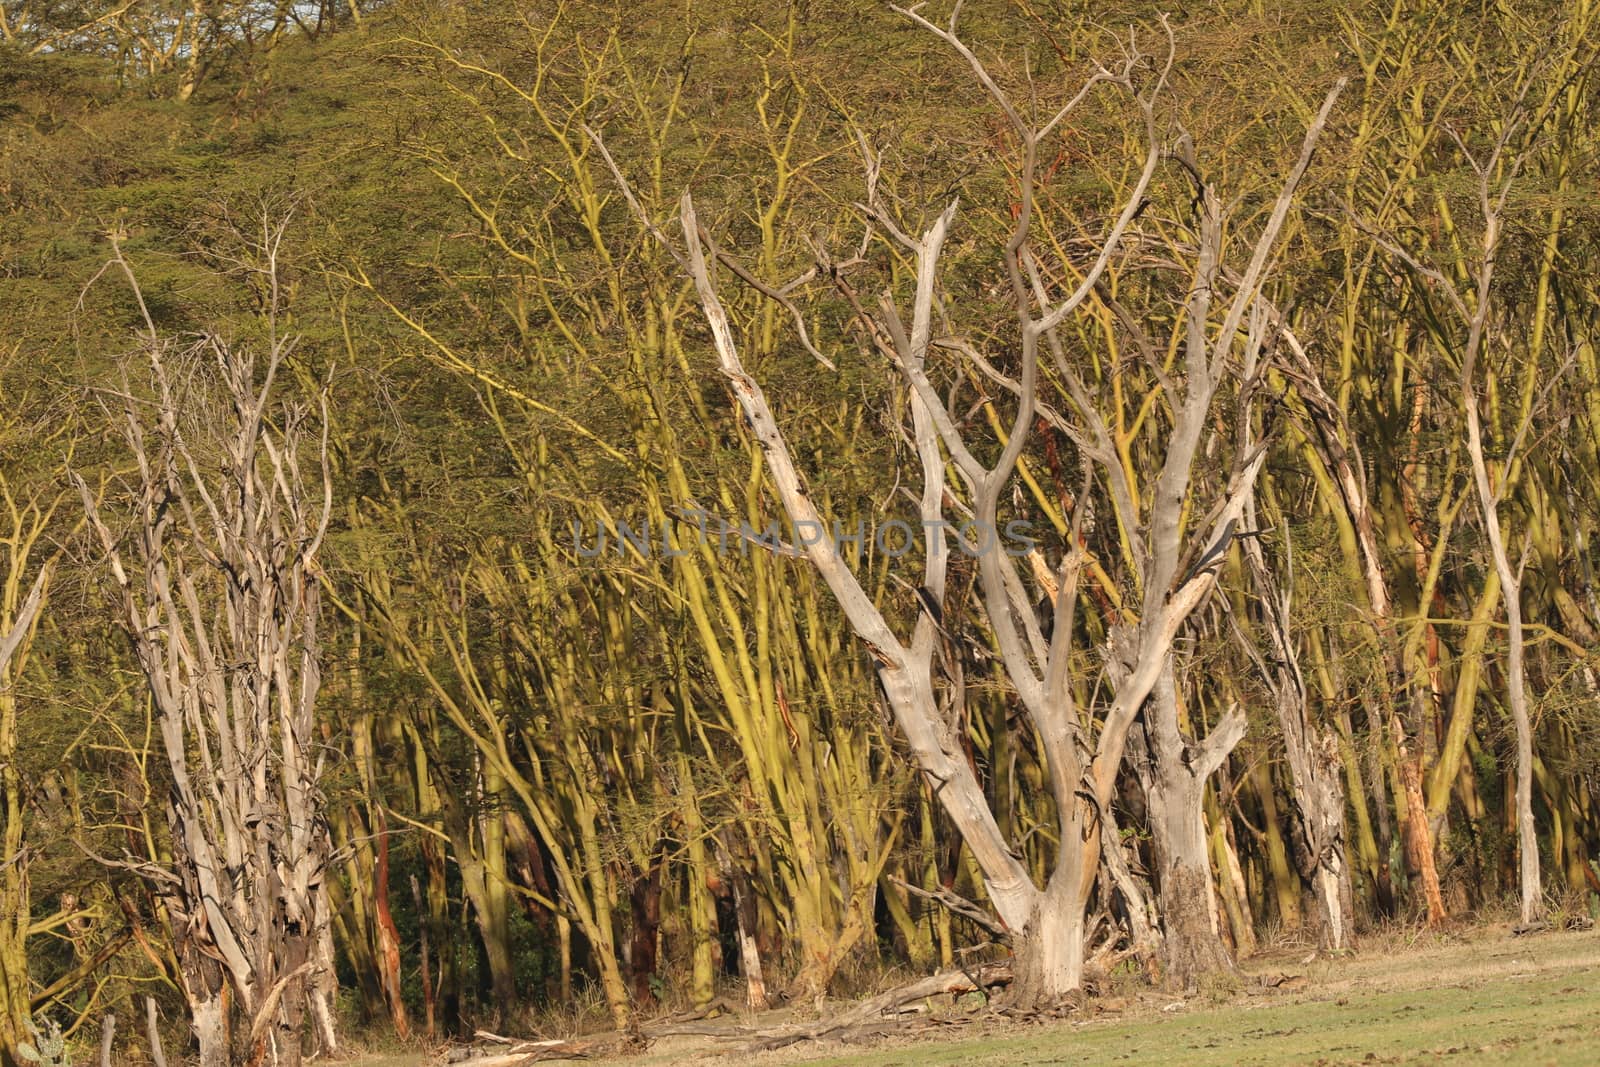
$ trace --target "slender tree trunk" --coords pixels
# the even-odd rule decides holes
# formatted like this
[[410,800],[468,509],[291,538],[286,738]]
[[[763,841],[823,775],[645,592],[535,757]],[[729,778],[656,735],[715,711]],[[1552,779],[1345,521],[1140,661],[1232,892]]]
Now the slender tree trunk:
[[1516,733],[1516,803],[1521,921],[1525,926],[1544,920],[1544,905],[1537,837],[1532,802],[1534,770],[1533,735],[1524,674],[1524,643],[1519,584],[1507,583],[1503,573],[1502,580],[1507,589],[1506,606],[1508,621],[1508,677],[1509,697]]
[[318,932],[313,948],[314,965],[307,995],[308,1003],[320,1042],[320,1055],[326,1057],[336,1056],[340,1052],[334,1008],[337,1002],[338,982],[335,949],[328,897],[325,892],[317,898],[315,925]]
[[146,1019],[146,1035],[150,1050],[151,1061],[154,1067],[167,1067],[167,1060],[158,1021],[155,997],[146,995],[145,999]]
[[1406,737],[1397,717],[1393,720],[1396,771],[1399,779],[1404,809],[1401,827],[1402,841],[1409,868],[1419,881],[1427,911],[1427,918],[1429,926],[1437,926],[1447,917],[1434,856],[1433,840],[1421,783],[1420,757]]
[[[1513,568],[1497,510],[1505,493],[1505,484],[1493,485],[1485,455],[1478,399],[1473,375],[1475,363],[1490,311],[1489,300],[1498,217],[1492,213],[1486,220],[1484,264],[1479,278],[1478,306],[1468,323],[1469,334],[1462,372],[1462,400],[1467,430],[1467,446],[1492,561],[1503,590],[1507,620],[1508,670],[1508,703],[1516,730],[1515,821],[1519,855],[1519,879],[1521,922],[1527,927],[1543,920],[1544,908],[1532,798],[1533,784],[1533,736],[1525,678],[1521,582],[1529,545],[1525,545],[1522,562]],[[1517,460],[1515,443],[1505,463],[1507,469]],[[1501,479],[1508,477],[1508,470],[1501,471]]]
[[424,1008],[424,1035],[430,1042],[436,1039],[436,988],[432,969],[431,946],[431,930],[433,922],[426,904],[418,877],[414,873],[410,877],[410,884],[419,937],[420,976],[419,977]]
[[572,928],[571,921],[564,915],[558,915],[556,922],[557,926],[560,962],[559,976],[561,1000],[569,1003],[573,994],[573,977],[574,961]]
[[665,860],[664,852],[658,851],[648,871],[636,881],[630,892],[632,932],[629,960],[634,1007],[642,1009],[656,1005],[657,999],[653,986],[658,966],[658,951],[661,914],[662,877]]
[[410,1025],[401,988],[400,938],[390,908],[390,876],[389,833],[382,807],[379,803],[373,807],[377,825],[377,856],[373,891],[377,942],[377,966],[384,997],[396,1035],[403,1041],[410,1037]]
[[717,847],[722,874],[732,894],[740,953],[741,972],[746,983],[746,1005],[752,1012],[766,1011],[769,1004],[756,930],[756,908],[746,878],[735,862],[726,846],[719,840]]

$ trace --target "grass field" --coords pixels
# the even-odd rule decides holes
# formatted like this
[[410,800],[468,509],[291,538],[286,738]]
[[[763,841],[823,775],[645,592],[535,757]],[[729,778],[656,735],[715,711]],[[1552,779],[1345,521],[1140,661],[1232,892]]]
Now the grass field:
[[[812,1045],[756,1055],[740,1053],[738,1043],[701,1037],[663,1039],[636,1058],[603,1061],[616,1067],[661,1067],[684,1063],[855,1065],[887,1067],[1161,1064],[1179,1067],[1214,1065],[1466,1064],[1600,1064],[1600,933],[1552,933],[1524,939],[1511,938],[1501,927],[1391,941],[1347,959],[1304,962],[1304,954],[1259,957],[1248,962],[1238,988],[1180,1000],[1149,992],[1090,1003],[1084,1020],[1022,1025],[976,1020],[941,1031],[938,1039],[894,1040],[866,1046]],[[1257,975],[1304,976],[1275,989],[1262,988]],[[411,1067],[418,1059],[365,1060],[365,1067]]]
[[1316,983],[1299,993],[1234,998],[1215,1006],[1186,1005],[1182,1012],[1138,1011],[1121,1018],[1043,1026],[1024,1032],[818,1058],[810,1063],[919,1067],[965,1064],[1026,1065],[1065,1064],[1275,1065],[1392,1064],[1600,1064],[1600,940],[1584,935],[1583,944],[1477,946],[1477,950],[1428,952],[1425,958],[1438,968],[1431,973],[1407,968],[1393,973],[1357,964],[1326,984]]

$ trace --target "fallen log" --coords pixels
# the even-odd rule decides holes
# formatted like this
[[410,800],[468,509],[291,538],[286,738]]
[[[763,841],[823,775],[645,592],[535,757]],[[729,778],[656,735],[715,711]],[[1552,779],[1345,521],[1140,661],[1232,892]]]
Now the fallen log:
[[864,1001],[830,1018],[780,1030],[745,1047],[746,1052],[768,1051],[807,1041],[825,1039],[870,1028],[876,1030],[884,1028],[884,1016],[906,1005],[934,996],[945,994],[955,995],[1009,985],[1013,976],[1010,962],[998,962],[967,969],[951,969],[895,988]]
[[644,1025],[640,1030],[647,1039],[653,1040],[664,1037],[677,1036],[701,1036],[722,1039],[735,1039],[747,1037],[759,1031],[751,1027],[740,1025],[721,1024],[716,1021],[687,1021]]
[[[506,1038],[498,1038],[499,1042],[509,1044],[505,1050],[486,1055],[470,1056],[463,1058],[447,1058],[454,1067],[523,1067],[528,1064],[551,1061],[584,1059],[600,1054],[607,1054],[617,1051],[624,1042],[624,1037],[617,1035],[600,1039],[583,1041],[558,1039],[508,1042]],[[497,1035],[483,1035],[492,1041]]]

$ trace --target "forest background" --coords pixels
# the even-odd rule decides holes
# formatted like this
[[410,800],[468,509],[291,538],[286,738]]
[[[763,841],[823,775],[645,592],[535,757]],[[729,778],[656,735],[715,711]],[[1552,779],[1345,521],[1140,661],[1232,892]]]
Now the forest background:
[[[1173,10],[1017,0],[914,13],[840,0],[765,5],[4,0],[0,77],[0,1057],[36,1055],[51,1021],[86,1043],[105,1012],[164,1020],[167,1046],[215,1062],[331,1046],[351,1027],[438,1038],[563,1014],[630,1028],[642,1014],[861,992],[885,973],[1017,958],[1023,992],[1053,995],[1114,971],[1190,986],[1269,941],[1348,949],[1376,924],[1450,921],[1514,908],[1526,926],[1591,914],[1599,900],[1600,363],[1596,359],[1595,15],[1591,4],[1214,2]],[[1006,571],[928,544],[922,572],[870,536],[888,518],[916,524],[931,513],[1028,522],[1041,543]],[[869,533],[824,559],[765,535],[805,498],[831,525]],[[1072,960],[1035,959],[1040,930],[1074,930]],[[798,477],[786,481],[760,412],[773,416]],[[706,515],[732,538],[697,544]]]

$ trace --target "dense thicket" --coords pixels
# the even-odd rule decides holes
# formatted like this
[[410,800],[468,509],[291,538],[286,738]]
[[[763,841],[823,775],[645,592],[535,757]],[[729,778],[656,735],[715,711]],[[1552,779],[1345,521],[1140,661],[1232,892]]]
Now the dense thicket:
[[[262,523],[274,574],[316,580],[311,647],[321,677],[194,656],[195,691],[315,694],[312,736],[262,710],[255,764],[287,782],[285,736],[307,750],[305,815],[241,807],[236,828],[260,860],[223,861],[244,916],[293,865],[262,825],[328,859],[286,928],[311,939],[292,999],[338,988],[346,1020],[431,1035],[525,1026],[535,1012],[593,1013],[626,1029],[642,1011],[854,991],[884,967],[924,970],[1018,938],[993,872],[892,702],[892,663],[799,548],[759,422],[742,409],[686,266],[678,197],[690,189],[743,366],[764,391],[812,502],[849,540],[840,557],[890,630],[918,636],[947,754],[968,769],[1004,850],[1033,885],[1082,850],[1087,964],[1186,983],[1271,939],[1348,947],[1375,923],[1450,920],[1521,904],[1525,924],[1589,912],[1599,897],[1600,663],[1600,367],[1595,352],[1595,14],[1590,4],[1217,4],[1171,17],[1171,35],[1141,12],[1031,2],[967,4],[958,32],[999,93],[1040,124],[1100,65],[1125,74],[1085,97],[1028,160],[1023,137],[953,45],[890,8],[856,4],[18,4],[5,2],[0,75],[0,1049],[9,1064],[36,1017],[79,1037],[107,1010],[142,1015],[148,993],[185,1036],[214,919],[172,886],[193,855],[174,827],[227,824],[224,802],[176,798],[173,751],[204,758],[203,699],[169,715],[154,669],[237,629],[247,599],[268,629],[289,618],[211,541],[200,485],[252,504],[275,494],[273,442],[302,441],[282,492],[333,501],[325,540]],[[978,463],[1013,463],[994,512],[1038,537],[1004,593],[960,550],[932,589],[882,526],[980,505],[929,397]],[[1061,649],[1060,694],[1104,790],[1057,782],[1016,648]],[[1045,308],[1091,279],[1039,362],[1032,416],[1017,420],[1017,382],[1029,367],[1004,252],[1024,210],[1033,221],[1026,268]],[[123,607],[107,551],[193,566],[194,606],[158,641]],[[237,1055],[266,1056],[289,1010],[245,973],[227,976]],[[1192,596],[1146,690],[1117,701],[1162,606]],[[1325,96],[1338,96],[1255,278],[1249,262]],[[1199,854],[1177,863],[1166,787],[1178,764],[1202,769],[1188,800]],[[1158,524],[1164,469],[1186,427],[1194,433],[1166,563]],[[913,246],[958,201],[932,284]],[[1090,276],[1124,205],[1133,210],[1099,277]],[[1198,343],[1217,378],[1194,410]],[[1519,806],[1538,848],[1519,852]]]

